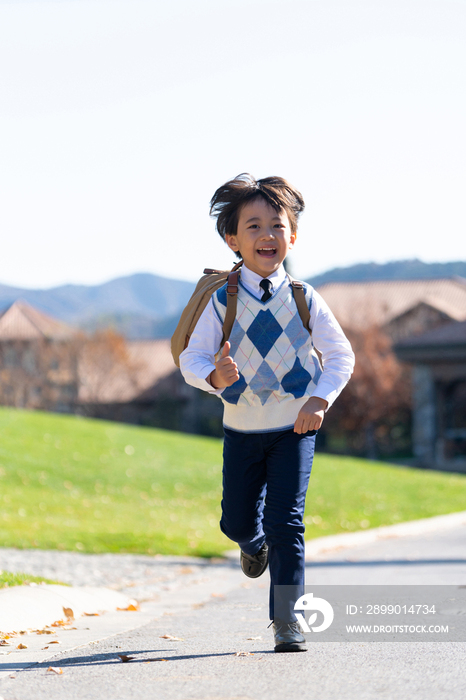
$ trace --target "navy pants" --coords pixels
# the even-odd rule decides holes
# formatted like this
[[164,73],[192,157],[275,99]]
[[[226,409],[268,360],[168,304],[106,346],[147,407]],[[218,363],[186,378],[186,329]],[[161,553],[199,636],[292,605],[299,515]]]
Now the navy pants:
[[[271,582],[269,605],[270,619],[278,618],[288,621],[294,621],[293,607],[295,600],[304,593],[304,530],[303,517],[305,501],[315,448],[315,431],[297,435],[292,429],[282,431],[258,433],[241,433],[225,428],[224,450],[222,515],[220,526],[224,534],[237,543],[246,554],[256,554],[265,541],[269,548],[269,563]],[[274,600],[274,586],[287,586],[288,600]]]

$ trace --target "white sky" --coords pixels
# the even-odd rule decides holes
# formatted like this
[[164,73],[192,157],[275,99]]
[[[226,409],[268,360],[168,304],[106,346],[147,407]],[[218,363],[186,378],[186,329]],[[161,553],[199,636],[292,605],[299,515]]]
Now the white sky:
[[92,284],[135,272],[152,272],[170,277],[197,280],[204,267],[228,267],[234,259],[215,231],[207,210],[213,191],[227,180],[246,170],[257,177],[280,174],[301,190],[307,205],[290,260],[295,276],[304,278],[339,265],[417,257],[427,262],[466,259],[466,0],[169,0],[0,0],[0,283],[31,287],[48,287],[70,282]]

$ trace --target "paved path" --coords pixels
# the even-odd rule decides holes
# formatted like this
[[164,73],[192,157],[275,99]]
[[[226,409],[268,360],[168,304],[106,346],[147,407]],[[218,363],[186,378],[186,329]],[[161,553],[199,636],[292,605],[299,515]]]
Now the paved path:
[[[7,675],[0,677],[0,696],[8,700],[51,700],[115,698],[133,700],[134,696],[172,700],[289,700],[299,697],[323,700],[360,700],[380,698],[384,700],[462,700],[466,695],[466,643],[313,643],[306,654],[274,655],[267,613],[268,577],[251,582],[240,575],[237,562],[220,563],[182,574],[176,567],[201,567],[202,563],[159,560],[160,568],[150,566],[148,576],[157,577],[167,567],[165,580],[154,581],[158,598],[143,604],[141,613],[114,613],[139,616],[139,622],[127,623],[132,629],[60,653],[20,672],[20,651],[1,658]],[[466,585],[466,525],[458,525],[441,531],[380,540],[315,555],[307,567],[307,582],[318,584],[418,583]],[[120,590],[147,590],[148,583],[139,579],[130,565],[120,582]],[[79,622],[88,626],[105,624],[112,614]],[[91,556],[95,572],[110,568]],[[64,670],[60,675],[46,671],[50,665]],[[129,663],[122,663],[118,654],[133,656]],[[105,629],[95,627],[94,639],[99,639]],[[75,632],[60,631],[58,638],[62,640]],[[170,635],[180,640],[168,640],[163,635]],[[197,576],[208,580],[195,582]]]

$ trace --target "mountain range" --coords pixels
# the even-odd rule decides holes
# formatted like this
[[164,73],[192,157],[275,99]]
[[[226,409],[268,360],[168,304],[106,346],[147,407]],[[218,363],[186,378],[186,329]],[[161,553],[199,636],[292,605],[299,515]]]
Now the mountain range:
[[[88,331],[111,326],[129,338],[154,338],[169,337],[173,332],[181,312],[195,288],[195,283],[163,277],[148,273],[139,273],[115,279],[100,285],[65,285],[44,290],[23,289],[0,284],[0,312],[15,301],[20,299],[29,303],[47,314]],[[421,279],[458,276],[466,278],[466,262],[427,263],[417,260],[406,260],[382,264],[372,263],[363,263],[344,268],[336,268],[307,280],[315,288],[331,282],[359,282],[363,281]]]

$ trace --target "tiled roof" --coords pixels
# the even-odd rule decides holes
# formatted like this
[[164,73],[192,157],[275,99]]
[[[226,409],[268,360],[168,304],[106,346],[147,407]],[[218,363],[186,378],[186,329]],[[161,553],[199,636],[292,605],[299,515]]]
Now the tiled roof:
[[421,303],[425,303],[447,314],[455,321],[466,321],[466,281],[461,278],[450,279],[408,280],[344,283],[331,283],[323,285],[317,289],[329,306],[342,326],[356,330],[366,328],[372,325],[383,326],[402,314]]
[[72,337],[76,332],[72,327],[47,315],[26,303],[22,301],[16,301],[11,305],[0,313],[0,341],[11,340],[31,340],[44,338],[51,339],[64,339]]

